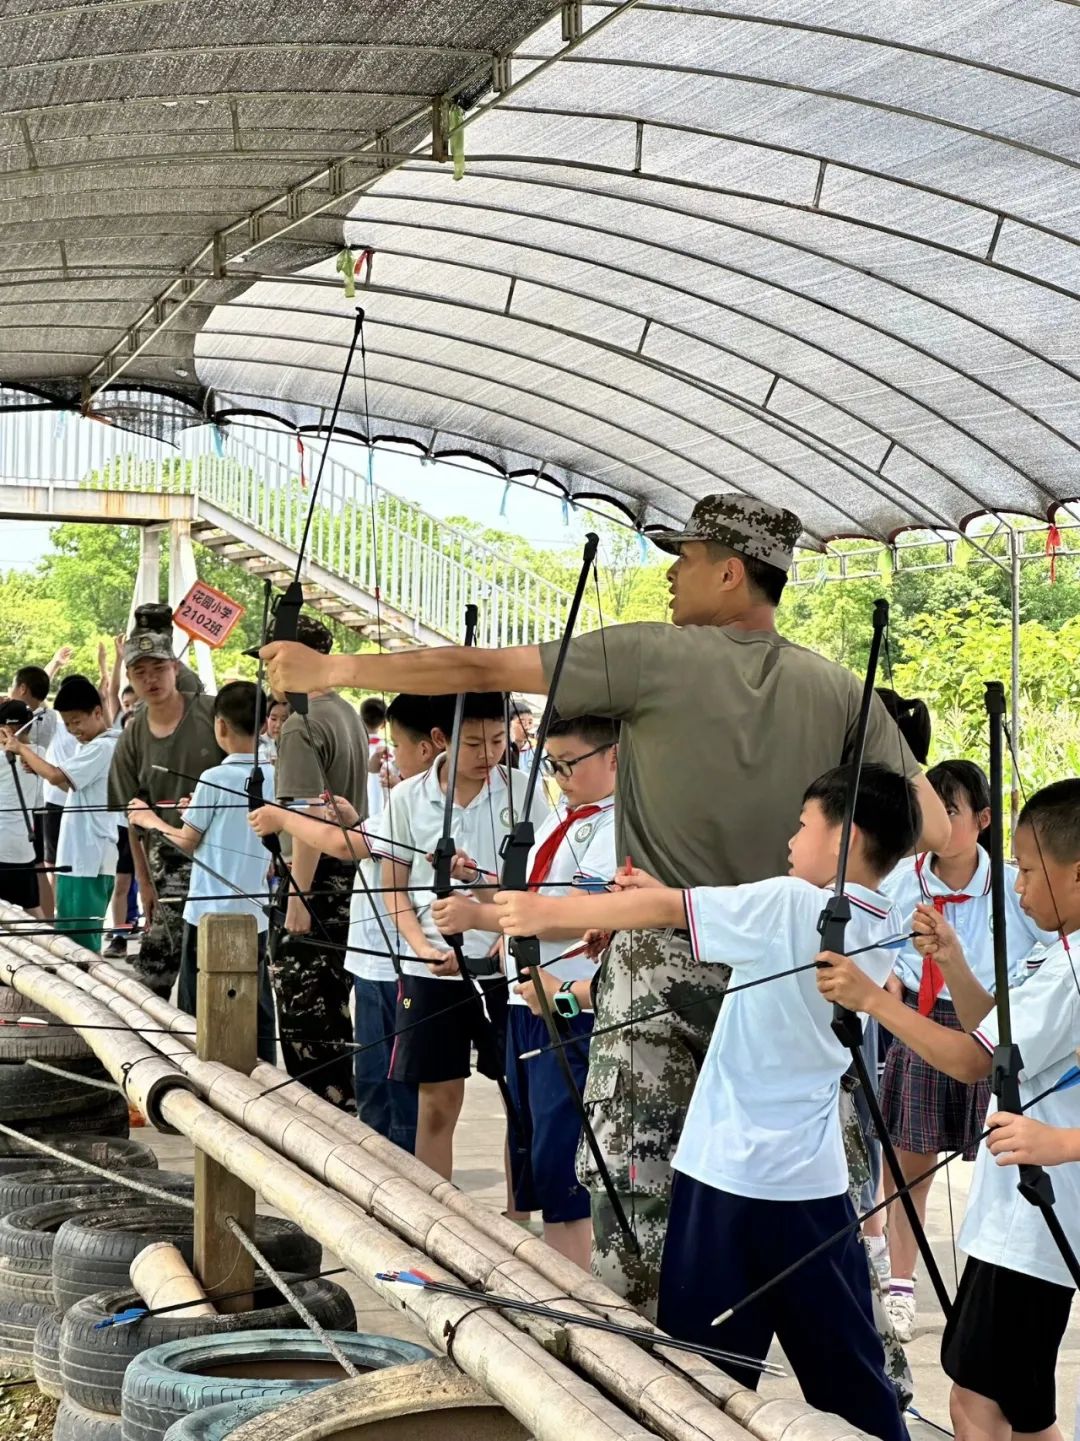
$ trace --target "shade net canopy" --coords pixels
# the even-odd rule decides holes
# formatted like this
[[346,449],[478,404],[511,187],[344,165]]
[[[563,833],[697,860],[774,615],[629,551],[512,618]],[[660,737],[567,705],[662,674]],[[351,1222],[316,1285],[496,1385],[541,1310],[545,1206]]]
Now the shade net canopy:
[[[905,527],[959,529],[986,511],[1047,517],[1080,495],[1080,8],[1053,0],[961,0],[947,8],[906,2],[867,7],[830,0],[551,5],[371,5],[336,14],[316,6],[219,6],[206,36],[183,4],[98,4],[7,19],[37,60],[14,71],[5,192],[20,215],[1,231],[11,267],[42,268],[4,297],[7,379],[59,392],[86,374],[129,393],[140,380],[186,396],[204,415],[259,410],[300,428],[326,425],[359,305],[365,309],[366,377],[358,364],[344,394],[343,424],[365,438],[411,442],[431,457],[471,455],[507,475],[540,476],[575,499],[611,499],[644,528],[685,517],[699,495],[733,489],[795,509],[811,546],[847,534],[886,540]],[[466,115],[464,177],[433,146],[430,94],[458,100]],[[90,367],[170,282],[156,333],[136,337],[95,375]],[[369,149],[290,200],[298,176],[367,142]],[[345,297],[338,255],[346,243],[356,264],[356,298]],[[127,77],[132,109],[104,97]],[[31,125],[38,172],[27,169],[25,126]],[[237,151],[233,110],[252,151]],[[141,167],[132,155],[169,156]]]

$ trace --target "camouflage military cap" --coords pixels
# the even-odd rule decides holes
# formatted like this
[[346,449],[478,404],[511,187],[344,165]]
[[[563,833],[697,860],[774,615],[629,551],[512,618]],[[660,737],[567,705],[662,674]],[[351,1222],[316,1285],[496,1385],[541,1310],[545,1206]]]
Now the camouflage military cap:
[[173,647],[171,630],[167,632],[157,630],[135,629],[126,639],[123,650],[123,659],[125,667],[129,669],[139,661],[145,659],[172,661],[176,659]]
[[786,572],[792,565],[794,548],[802,532],[801,520],[792,512],[737,493],[704,496],[695,505],[685,529],[647,532],[649,540],[664,550],[677,555],[680,544],[690,541],[710,541],[726,546],[740,554],[766,563]]
[[298,616],[296,639],[302,644],[322,654],[329,654],[333,645],[333,638],[329,629],[323,622],[312,616],[302,613]]

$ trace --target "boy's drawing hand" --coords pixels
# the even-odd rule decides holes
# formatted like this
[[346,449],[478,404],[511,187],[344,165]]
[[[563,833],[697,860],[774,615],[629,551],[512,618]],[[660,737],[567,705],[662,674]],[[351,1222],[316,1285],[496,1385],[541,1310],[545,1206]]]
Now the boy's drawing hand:
[[1018,1165],[1034,1165],[1053,1166],[1069,1162],[1072,1157],[1066,1144],[1067,1132],[1028,1117],[999,1112],[990,1116],[988,1124],[993,1130],[986,1143],[999,1166]]
[[248,823],[251,828],[258,836],[263,837],[274,834],[279,834],[283,829],[283,823],[284,811],[277,807],[264,805],[248,814]]
[[456,959],[452,952],[444,950],[432,945],[426,945],[417,949],[416,953],[418,958],[426,963],[433,976],[449,976],[459,974],[459,967]]
[[474,924],[476,901],[461,895],[455,895],[442,899],[435,899],[432,908],[432,917],[439,931],[445,935],[455,935],[470,929]]
[[946,974],[951,966],[965,965],[965,958],[960,941],[952,927],[932,906],[918,905],[913,917],[912,928],[915,935],[914,943],[917,950],[923,956],[930,955]]
[[596,929],[589,929],[584,933],[585,953],[591,959],[598,960],[611,943],[613,932]]
[[611,889],[616,890],[627,890],[657,888],[662,888],[664,883],[647,872],[637,867],[617,869],[611,883]]

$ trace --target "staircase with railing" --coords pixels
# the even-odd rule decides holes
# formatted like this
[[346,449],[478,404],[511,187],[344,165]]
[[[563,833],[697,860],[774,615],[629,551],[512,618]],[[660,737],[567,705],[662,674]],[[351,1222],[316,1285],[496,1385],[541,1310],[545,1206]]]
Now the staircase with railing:
[[[190,522],[192,537],[226,560],[282,586],[291,578],[307,513],[321,439],[304,437],[310,456],[293,433],[232,424],[225,433],[208,425],[186,431],[179,448],[54,411],[0,415],[0,504],[5,515],[147,525],[169,520]],[[331,452],[324,464],[303,570],[306,599],[322,612],[389,647],[454,642],[461,634],[465,604],[475,601],[480,611],[479,645],[502,647],[538,643],[561,635],[571,598],[569,593],[459,528],[440,521]],[[600,621],[586,606],[581,626],[592,629]],[[161,503],[174,496],[181,510],[162,514]]]

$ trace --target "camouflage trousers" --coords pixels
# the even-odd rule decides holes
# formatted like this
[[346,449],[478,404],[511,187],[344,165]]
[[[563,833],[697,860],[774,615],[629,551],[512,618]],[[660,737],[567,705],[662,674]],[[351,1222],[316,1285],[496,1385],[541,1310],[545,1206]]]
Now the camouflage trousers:
[[184,934],[183,911],[193,868],[191,859],[172,846],[157,833],[144,831],[142,837],[149,871],[157,896],[153,917],[142,937],[137,957],[132,957],[130,964],[142,982],[160,996],[168,998],[179,973]]
[[596,986],[596,1029],[671,1006],[676,1011],[593,1039],[584,1098],[589,1118],[637,1243],[637,1252],[624,1236],[584,1140],[578,1149],[577,1175],[592,1197],[593,1271],[606,1284],[649,1318],[655,1319],[662,1252],[670,1206],[672,1160],[730,974],[728,967],[694,961],[686,933],[668,930],[618,932],[604,956]]
[[[903,1410],[913,1399],[913,1378],[906,1354],[886,1310],[880,1279],[867,1251],[875,1327],[883,1343],[886,1373],[896,1389]],[[849,1184],[848,1193],[857,1214],[862,1214],[865,1198],[864,1191],[871,1179],[872,1171],[870,1155],[853,1094],[845,1087],[840,1092],[840,1113],[848,1170]]]
[[276,996],[281,1050],[286,1071],[332,1104],[344,1110],[355,1111],[353,1080],[353,1028],[350,1012],[353,978],[344,965],[354,871],[353,864],[322,856],[316,869],[309,902],[313,915],[310,931],[297,937],[283,931],[268,955],[271,978]]

